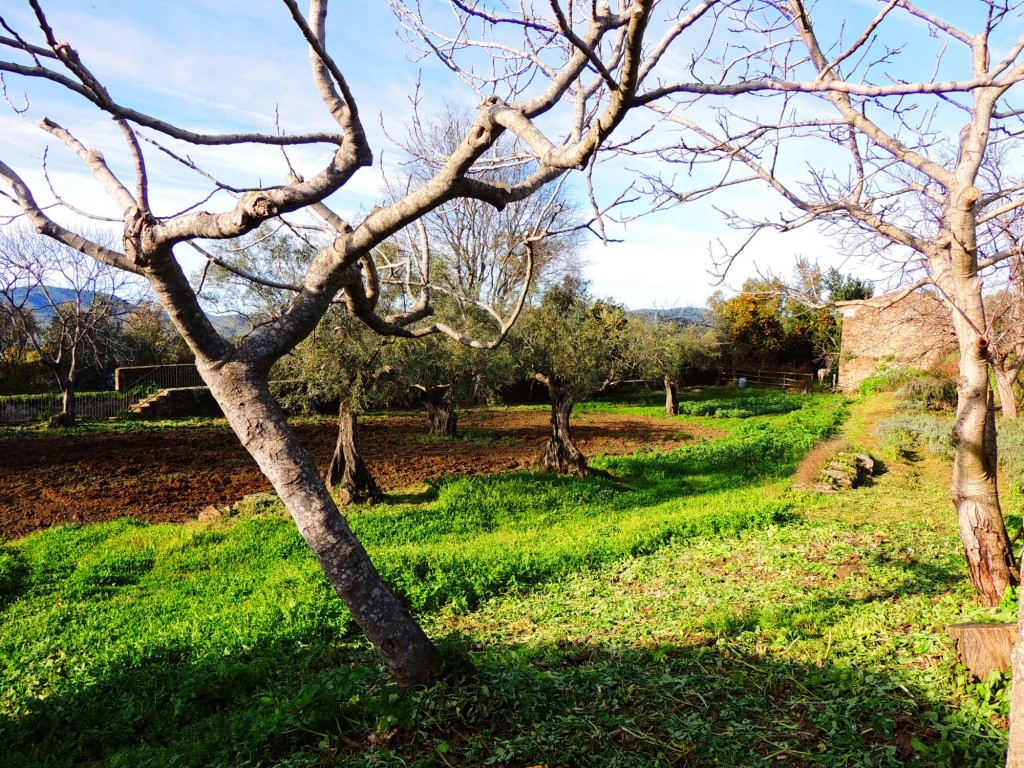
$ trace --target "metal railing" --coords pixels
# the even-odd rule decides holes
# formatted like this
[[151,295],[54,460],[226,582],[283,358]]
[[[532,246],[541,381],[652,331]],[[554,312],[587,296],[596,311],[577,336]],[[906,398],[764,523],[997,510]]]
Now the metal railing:
[[115,370],[115,391],[124,392],[136,388],[169,389],[181,388],[202,387],[207,386],[199,374],[195,364],[174,364],[164,365],[120,367]]
[[[0,423],[16,424],[44,420],[60,413],[62,409],[62,395],[58,393],[4,396],[0,397]],[[77,393],[75,399],[75,409],[78,418],[91,419],[103,419],[123,416],[131,406],[143,399],[142,396],[112,391],[105,392],[85,392]]]

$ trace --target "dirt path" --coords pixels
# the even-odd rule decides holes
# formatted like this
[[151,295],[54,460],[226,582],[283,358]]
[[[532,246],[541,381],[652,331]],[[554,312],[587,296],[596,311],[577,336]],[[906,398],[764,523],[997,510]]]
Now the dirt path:
[[[33,435],[0,441],[0,539],[13,539],[52,525],[73,522],[97,522],[127,515],[152,522],[179,522],[194,518],[205,505],[232,503],[244,495],[268,489],[267,481],[225,426],[63,436]],[[459,415],[464,439],[446,440],[426,438],[426,418],[415,414],[372,418],[361,421],[361,439],[368,463],[385,492],[447,475],[489,473],[527,469],[539,454],[548,433],[548,414],[544,410],[468,410]],[[676,447],[706,432],[682,422],[593,412],[574,419],[574,435],[587,456],[629,454],[646,445],[664,450]],[[331,456],[335,437],[333,420],[299,423],[295,429],[321,465]]]

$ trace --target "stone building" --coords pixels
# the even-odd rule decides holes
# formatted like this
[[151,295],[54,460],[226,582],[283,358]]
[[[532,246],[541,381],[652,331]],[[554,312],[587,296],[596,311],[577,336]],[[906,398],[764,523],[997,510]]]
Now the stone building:
[[[888,307],[852,306],[843,308],[843,318],[839,375],[839,386],[846,391],[853,390],[866,378],[876,373],[881,365],[888,368],[907,367],[926,369],[940,365],[954,356],[958,348],[948,308],[935,294],[916,291]],[[886,295],[874,299],[884,303]]]

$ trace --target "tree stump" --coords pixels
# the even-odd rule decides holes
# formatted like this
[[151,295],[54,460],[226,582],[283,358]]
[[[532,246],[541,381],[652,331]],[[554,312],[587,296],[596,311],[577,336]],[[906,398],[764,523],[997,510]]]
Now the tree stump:
[[1017,636],[1017,625],[1013,623],[969,623],[949,626],[946,631],[955,641],[960,661],[971,673],[974,678],[979,681],[986,679],[992,670],[1010,671],[1010,653]]

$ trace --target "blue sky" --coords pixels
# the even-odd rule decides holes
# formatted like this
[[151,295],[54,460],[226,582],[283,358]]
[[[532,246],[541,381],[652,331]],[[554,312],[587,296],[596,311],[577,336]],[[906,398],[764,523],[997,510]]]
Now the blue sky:
[[[44,4],[59,37],[67,38],[119,101],[193,130],[274,130],[275,113],[286,132],[336,128],[318,100],[310,78],[306,50],[281,3],[270,0],[201,2],[192,0],[161,3],[120,0],[61,0]],[[375,151],[376,167],[363,170],[331,203],[344,214],[365,210],[383,199],[382,177],[402,156],[386,137],[381,123],[395,136],[401,136],[410,116],[412,95],[418,77],[425,112],[440,111],[445,103],[472,106],[477,98],[467,87],[433,61],[410,62],[408,48],[394,33],[398,26],[384,2],[369,0],[336,6],[329,27],[328,46],[350,80]],[[608,232],[621,241],[606,246],[594,239],[586,246],[587,273],[596,294],[614,297],[632,307],[702,304],[715,288],[708,247],[719,241],[740,242],[708,201],[657,213]],[[3,156],[31,181],[40,199],[48,196],[39,170],[44,146],[50,144],[47,165],[51,181],[75,206],[117,216],[75,157],[8,109],[0,112]],[[765,236],[734,265],[724,286],[735,288],[758,271],[788,274],[797,255],[873,278],[879,274],[872,267],[844,261],[826,238],[810,227],[782,236]],[[45,114],[69,128],[88,145],[114,149],[107,158],[115,168],[124,168],[120,139],[110,121],[55,88],[8,78],[8,93],[14,104],[23,105],[21,93],[30,89],[29,114],[35,119]],[[283,177],[284,165],[277,149],[245,147],[226,150],[187,149],[203,167],[232,184],[275,183]],[[174,213],[207,194],[204,181],[149,149],[153,205],[158,213]],[[779,207],[773,193],[746,187],[714,198],[718,207],[769,212]],[[327,157],[325,149],[305,148],[290,152],[298,168],[313,171]],[[841,4],[854,23],[873,14],[879,5],[869,0]],[[30,19],[28,6],[9,0],[2,14],[17,26]],[[597,191],[610,196],[624,172],[620,164]],[[910,37],[917,22],[909,21],[893,29]],[[959,2],[931,3],[940,12],[961,7]],[[230,199],[214,199],[209,206],[231,207]],[[834,14],[825,20],[837,25],[841,18]]]

